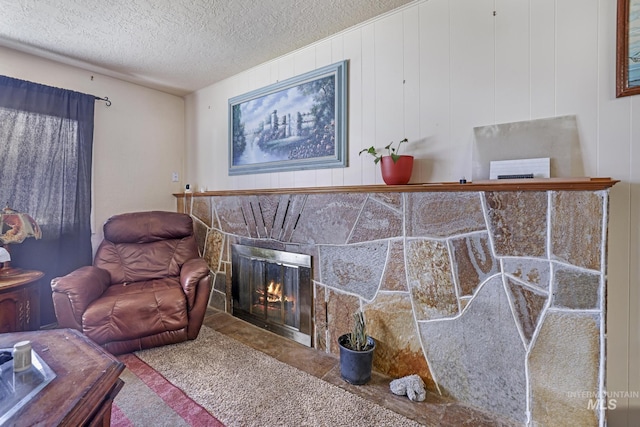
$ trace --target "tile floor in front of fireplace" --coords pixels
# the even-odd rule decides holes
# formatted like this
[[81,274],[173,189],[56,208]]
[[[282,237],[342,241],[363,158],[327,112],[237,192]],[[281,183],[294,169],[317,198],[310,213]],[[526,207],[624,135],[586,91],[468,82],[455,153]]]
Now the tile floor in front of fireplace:
[[396,396],[390,392],[389,382],[393,379],[374,372],[371,381],[365,385],[357,386],[349,384],[340,377],[339,358],[305,346],[257,327],[222,311],[209,308],[205,317],[204,324],[213,329],[296,368],[350,392],[360,396],[427,426],[511,426],[515,424],[432,393],[427,393],[427,399],[423,402],[412,402],[405,396]]

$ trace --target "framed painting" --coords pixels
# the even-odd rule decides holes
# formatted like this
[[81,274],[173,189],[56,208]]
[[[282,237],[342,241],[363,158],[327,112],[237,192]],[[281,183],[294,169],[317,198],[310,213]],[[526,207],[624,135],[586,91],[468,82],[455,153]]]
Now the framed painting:
[[346,145],[347,125],[346,119],[347,103],[347,61],[342,61],[230,99],[228,105],[229,175],[234,175],[325,168],[347,167]]
[[640,0],[618,0],[617,11],[617,42],[616,95],[618,97],[640,94]]

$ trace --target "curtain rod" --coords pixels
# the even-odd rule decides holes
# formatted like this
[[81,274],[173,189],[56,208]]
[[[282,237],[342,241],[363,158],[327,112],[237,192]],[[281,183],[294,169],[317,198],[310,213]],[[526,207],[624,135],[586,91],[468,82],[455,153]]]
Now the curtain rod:
[[108,97],[104,97],[104,98],[96,96],[94,96],[95,100],[98,100],[105,101],[107,107],[110,107],[112,103],[109,99]]

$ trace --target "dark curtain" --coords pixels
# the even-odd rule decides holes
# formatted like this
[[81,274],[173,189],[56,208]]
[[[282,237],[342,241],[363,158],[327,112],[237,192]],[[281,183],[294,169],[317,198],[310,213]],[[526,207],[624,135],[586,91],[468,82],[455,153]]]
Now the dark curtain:
[[47,86],[12,78],[0,76],[0,204],[31,215],[42,228],[42,240],[27,239],[21,244],[11,244],[12,266],[43,271],[46,275],[40,280],[41,326],[56,322],[52,303],[50,283],[52,278],[66,274],[80,266],[92,264],[90,215],[91,211],[91,171],[95,96]]

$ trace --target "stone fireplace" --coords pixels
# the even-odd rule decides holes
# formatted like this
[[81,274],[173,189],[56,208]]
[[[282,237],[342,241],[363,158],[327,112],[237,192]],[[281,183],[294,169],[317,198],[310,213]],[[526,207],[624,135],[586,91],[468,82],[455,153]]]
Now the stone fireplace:
[[232,245],[244,245],[307,254],[312,259],[313,318],[312,344],[316,349],[338,355],[337,337],[350,329],[353,312],[363,309],[370,334],[378,341],[373,368],[394,378],[419,373],[430,390],[526,425],[559,425],[570,419],[573,425],[598,425],[605,420],[606,402],[597,400],[605,391],[606,257],[608,190],[616,181],[595,178],[591,179],[387,186],[332,187],[315,189],[249,190],[201,193],[193,195],[176,194],[179,210],[193,215],[199,244],[215,278],[210,305],[231,313],[233,305]]

